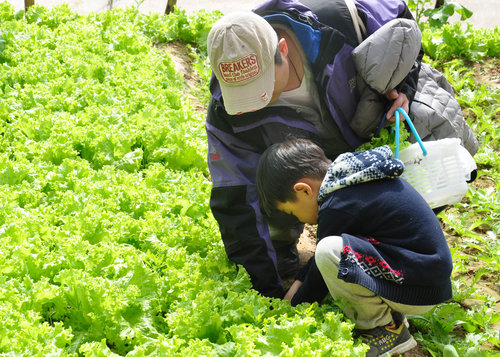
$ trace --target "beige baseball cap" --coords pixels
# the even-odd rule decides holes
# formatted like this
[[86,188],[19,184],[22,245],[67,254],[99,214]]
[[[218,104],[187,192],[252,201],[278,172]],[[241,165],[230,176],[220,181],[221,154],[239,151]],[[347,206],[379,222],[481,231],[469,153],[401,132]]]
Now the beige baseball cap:
[[274,58],[278,43],[278,38],[276,33],[269,23],[260,16],[252,12],[233,12],[223,17],[216,22],[210,32],[207,41],[208,53],[212,68],[219,82],[225,106],[227,112],[232,115],[259,110],[267,105],[271,99],[274,89]]

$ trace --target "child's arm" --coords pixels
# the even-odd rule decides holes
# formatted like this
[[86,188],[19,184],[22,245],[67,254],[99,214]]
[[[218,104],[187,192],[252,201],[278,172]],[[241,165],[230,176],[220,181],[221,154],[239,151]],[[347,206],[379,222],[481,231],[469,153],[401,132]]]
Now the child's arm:
[[285,300],[291,301],[293,297],[298,290],[301,285],[302,285],[302,281],[298,280],[295,280],[294,282],[287,292],[283,298]]
[[321,274],[318,269],[315,262],[314,257],[312,257],[305,266],[301,268],[295,277],[295,281],[292,286],[286,294],[284,299],[291,301],[291,305],[294,306],[303,302],[307,302],[311,303],[316,302],[320,302],[328,293],[328,289]]

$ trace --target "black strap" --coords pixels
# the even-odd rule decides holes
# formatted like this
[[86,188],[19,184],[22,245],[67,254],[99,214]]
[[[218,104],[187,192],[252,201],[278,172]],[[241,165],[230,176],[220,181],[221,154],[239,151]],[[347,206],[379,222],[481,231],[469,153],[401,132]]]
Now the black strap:
[[[323,68],[328,64],[333,62],[336,55],[345,44],[356,47],[358,43],[357,35],[354,26],[350,12],[344,0],[300,0],[303,4],[311,9],[316,15],[321,23],[325,25],[321,28],[322,32],[322,39],[319,52],[321,54],[312,66],[313,71],[316,75],[315,79],[320,88],[324,88],[325,83],[321,82],[321,76]],[[365,14],[358,11],[362,19],[365,20]]]
[[[354,47],[358,45],[357,37],[349,10],[344,0],[300,0],[303,4],[311,9],[316,15],[320,22],[331,27],[344,35],[346,43]],[[361,17],[364,18],[364,14],[359,13]]]

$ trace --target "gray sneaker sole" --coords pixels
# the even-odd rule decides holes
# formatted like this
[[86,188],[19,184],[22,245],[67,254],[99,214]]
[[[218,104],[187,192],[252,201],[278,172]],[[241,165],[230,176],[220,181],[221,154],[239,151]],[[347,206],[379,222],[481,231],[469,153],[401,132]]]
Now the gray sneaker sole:
[[409,351],[417,346],[417,343],[415,339],[411,336],[412,337],[403,343],[396,346],[391,350],[380,356],[386,357],[389,357],[395,355],[404,353]]

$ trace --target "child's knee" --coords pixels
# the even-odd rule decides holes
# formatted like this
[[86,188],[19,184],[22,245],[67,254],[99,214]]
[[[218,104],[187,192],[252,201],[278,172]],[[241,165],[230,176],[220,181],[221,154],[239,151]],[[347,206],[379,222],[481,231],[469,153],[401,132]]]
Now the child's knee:
[[340,261],[341,254],[343,249],[343,241],[342,237],[338,236],[329,236],[320,240],[316,246],[315,257],[316,264],[320,270],[330,266],[334,264],[337,268]]

